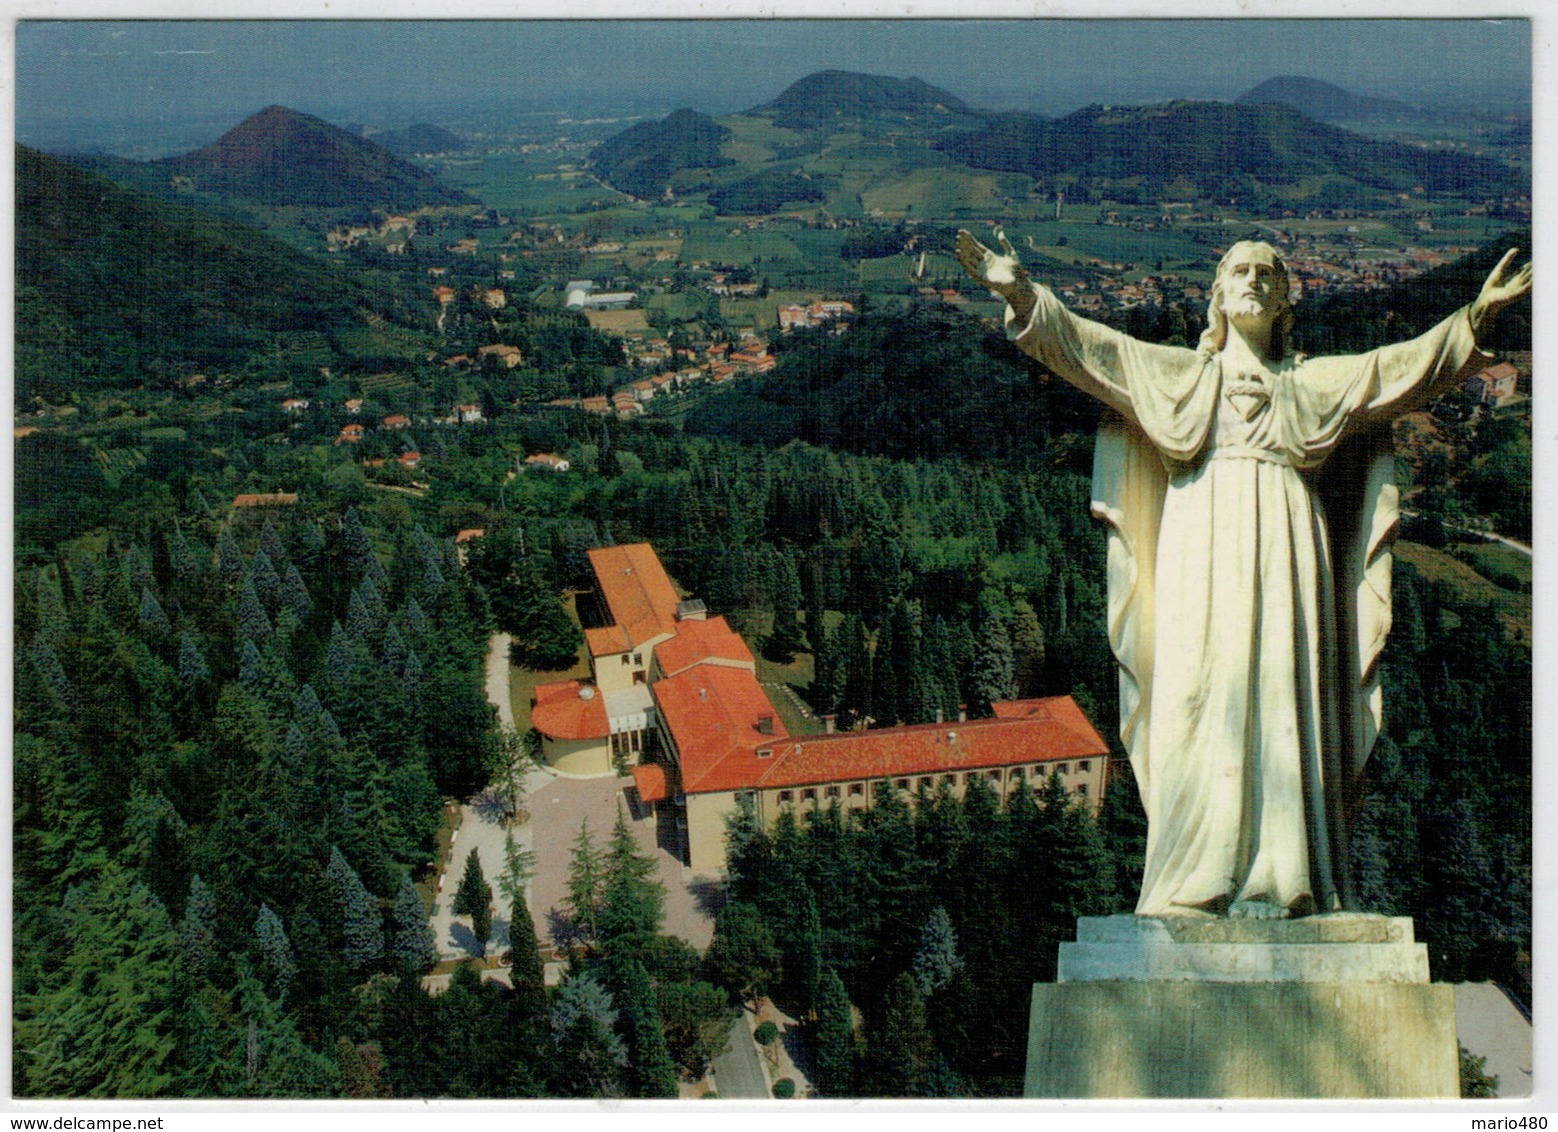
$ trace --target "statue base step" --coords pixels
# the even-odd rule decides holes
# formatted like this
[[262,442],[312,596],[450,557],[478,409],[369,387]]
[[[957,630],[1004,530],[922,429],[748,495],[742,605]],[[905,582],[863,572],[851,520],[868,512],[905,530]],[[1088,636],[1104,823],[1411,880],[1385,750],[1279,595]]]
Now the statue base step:
[[1057,983],[1034,985],[1024,1095],[1037,1098],[1452,1098],[1460,1093],[1453,988],[1429,983],[1426,954],[1413,940],[1411,919],[1341,914],[1284,921],[1242,921],[1122,916],[1079,919],[1077,943],[1062,944]]

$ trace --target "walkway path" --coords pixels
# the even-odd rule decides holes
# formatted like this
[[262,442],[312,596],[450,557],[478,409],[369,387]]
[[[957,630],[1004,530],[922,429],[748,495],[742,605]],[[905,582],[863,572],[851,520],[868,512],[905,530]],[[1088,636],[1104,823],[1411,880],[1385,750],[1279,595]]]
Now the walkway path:
[[514,728],[516,722],[509,690],[509,652],[512,641],[511,634],[498,633],[491,636],[486,663],[486,693],[488,698],[496,707],[500,721],[505,727]]
[[1498,1097],[1503,1098],[1531,1097],[1533,1089],[1533,1049],[1531,1024],[1497,986],[1491,983],[1467,983],[1454,985],[1457,1039],[1475,1056],[1486,1057],[1486,1073],[1499,1077]]
[[744,1007],[732,1023],[726,1051],[712,1060],[717,1094],[720,1099],[768,1099],[770,1095],[766,1079],[750,1026],[747,1012]]

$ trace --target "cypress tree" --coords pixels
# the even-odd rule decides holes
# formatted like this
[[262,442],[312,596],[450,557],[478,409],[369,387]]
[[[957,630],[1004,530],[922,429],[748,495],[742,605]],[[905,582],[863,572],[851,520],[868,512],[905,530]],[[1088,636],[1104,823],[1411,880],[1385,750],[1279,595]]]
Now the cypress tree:
[[330,860],[326,873],[327,884],[331,891],[341,927],[343,942],[343,955],[349,968],[355,971],[382,958],[384,950],[382,923],[377,903],[338,848],[332,847]]
[[830,967],[824,970],[819,981],[816,1032],[816,1079],[813,1083],[821,1096],[839,1098],[855,1095],[854,1084],[856,1045],[851,1004],[843,984],[836,972]]
[[478,957],[485,955],[486,945],[490,937],[492,892],[490,887],[485,880],[479,854],[473,849],[467,856],[463,873],[452,904],[452,911],[458,915],[469,915],[472,920],[472,930],[476,944],[476,953]]
[[641,1098],[674,1098],[678,1095],[676,1071],[667,1047],[655,994],[645,969],[637,960],[625,960],[620,967],[620,1001],[630,1054],[626,1076],[629,1095]]
[[392,913],[392,933],[390,943],[390,956],[398,965],[418,974],[427,972],[438,962],[438,955],[434,934],[421,898],[417,893],[409,875],[403,874]]
[[906,1097],[924,1095],[925,1075],[934,1049],[926,1020],[924,1002],[912,976],[904,971],[889,983],[883,1004],[880,1023],[868,1034],[867,1081],[863,1092],[868,1095],[891,1097]]
[[283,1001],[297,974],[298,968],[290,942],[280,919],[267,904],[262,903],[256,918],[254,929],[257,956],[262,974],[273,990],[277,1001]]

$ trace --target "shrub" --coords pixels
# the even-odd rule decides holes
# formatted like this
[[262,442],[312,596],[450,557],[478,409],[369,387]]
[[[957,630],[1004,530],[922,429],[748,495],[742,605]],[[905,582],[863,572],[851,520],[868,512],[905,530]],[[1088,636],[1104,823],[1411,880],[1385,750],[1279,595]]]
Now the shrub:
[[773,1096],[777,1099],[789,1099],[794,1097],[796,1089],[795,1083],[793,1079],[786,1077],[775,1082],[773,1088]]
[[778,1039],[778,1029],[772,1021],[764,1021],[755,1028],[754,1037],[758,1044],[765,1046],[771,1045]]

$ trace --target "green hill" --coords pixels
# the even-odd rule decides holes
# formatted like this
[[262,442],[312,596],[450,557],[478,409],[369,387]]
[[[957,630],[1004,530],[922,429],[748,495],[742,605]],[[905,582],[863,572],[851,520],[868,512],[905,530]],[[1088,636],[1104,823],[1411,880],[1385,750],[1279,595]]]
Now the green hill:
[[1194,182],[1200,195],[1236,199],[1256,186],[1290,186],[1309,176],[1340,176],[1383,191],[1407,191],[1420,184],[1430,193],[1497,195],[1515,190],[1523,183],[1519,173],[1497,161],[1375,140],[1311,119],[1286,105],[1178,101],[1160,105],[1125,107],[1090,106],[1056,121],[1023,114],[1002,115],[978,130],[943,141],[939,147],[963,163],[979,168],[1025,173],[1040,179],[1061,176],[1141,182],[1147,194],[1176,179]]
[[915,78],[906,79],[833,70],[814,73],[794,83],[772,101],[748,113],[770,115],[777,126],[793,129],[808,129],[854,119],[888,117],[907,120],[977,118],[979,114],[952,94]]
[[[293,350],[318,355],[320,342],[335,343],[350,331],[357,339],[383,316],[413,326],[422,314],[393,292],[375,290],[353,273],[311,257],[257,231],[186,206],[137,193],[55,157],[19,146],[16,155],[16,395],[19,403],[35,394],[50,398],[87,386],[164,385],[198,370],[241,369],[270,362],[283,366]],[[331,345],[324,360],[337,360],[341,352]]]
[[424,206],[470,203],[471,198],[396,156],[385,147],[322,120],[281,106],[271,106],[248,118],[212,144],[187,154],[151,163],[153,169],[180,181],[193,191],[248,198],[267,204],[322,208],[367,207],[399,212]]
[[731,162],[720,153],[720,145],[731,133],[706,115],[683,108],[659,122],[640,122],[600,144],[592,153],[592,160],[601,179],[624,192],[647,199],[659,197],[674,174],[684,169],[720,167]]
[[1275,103],[1287,106],[1319,121],[1339,122],[1381,117],[1418,116],[1421,110],[1402,102],[1359,95],[1333,84],[1304,76],[1285,75],[1268,79],[1238,96],[1235,102],[1247,104]]

